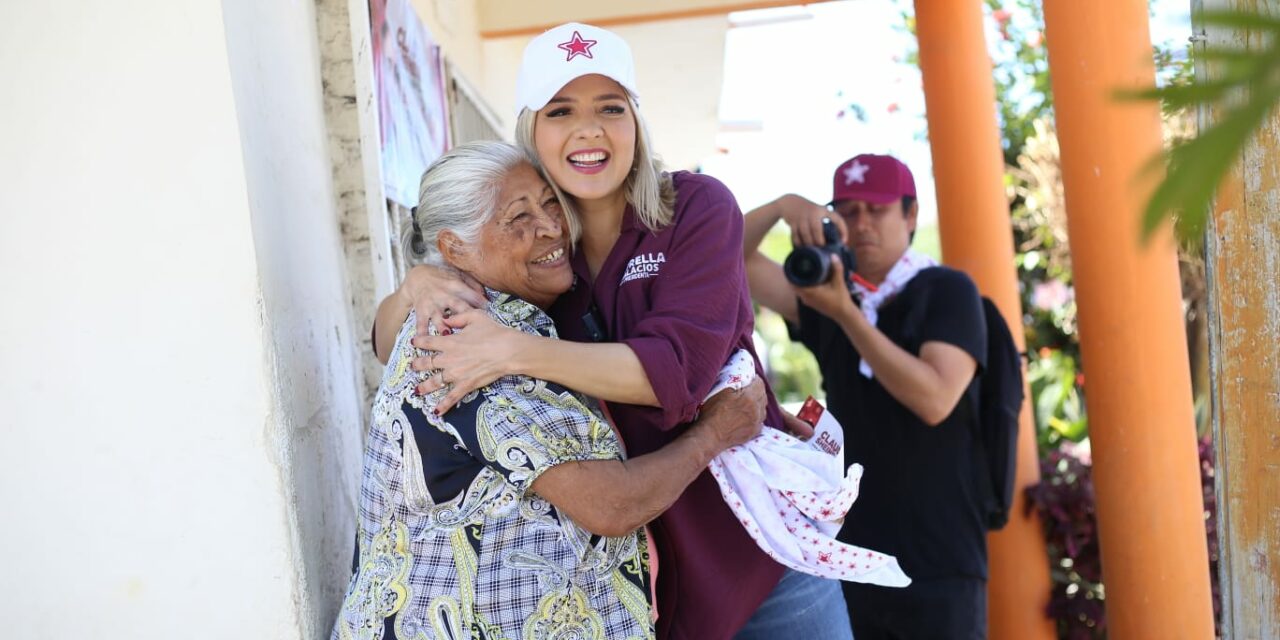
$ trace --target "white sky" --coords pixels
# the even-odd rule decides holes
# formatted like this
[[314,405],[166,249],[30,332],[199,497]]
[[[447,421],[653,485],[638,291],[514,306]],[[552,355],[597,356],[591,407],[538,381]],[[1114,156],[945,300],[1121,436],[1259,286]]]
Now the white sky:
[[[895,3],[888,0],[846,0],[805,6],[737,13],[730,17],[737,24],[773,19],[772,23],[732,28],[728,34],[720,120],[726,125],[749,123],[759,130],[749,132],[725,131],[716,140],[723,153],[704,160],[703,170],[727,183],[745,212],[786,192],[795,192],[819,203],[830,198],[832,170],[856,152],[891,153],[912,167],[920,197],[922,225],[935,224],[936,214],[929,150],[925,136],[924,103],[918,70],[903,61],[912,37],[898,26],[903,24]],[[1154,41],[1184,43],[1190,34],[1189,0],[1153,0],[1152,32]],[[861,122],[846,108],[855,103],[865,108],[866,122]]]

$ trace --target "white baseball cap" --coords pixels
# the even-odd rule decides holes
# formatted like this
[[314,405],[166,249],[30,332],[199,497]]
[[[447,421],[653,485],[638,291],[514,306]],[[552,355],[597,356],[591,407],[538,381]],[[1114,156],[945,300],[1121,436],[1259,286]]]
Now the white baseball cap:
[[638,99],[632,54],[626,42],[614,33],[594,26],[578,23],[567,23],[551,29],[536,37],[526,46],[516,82],[516,104],[517,114],[523,109],[540,110],[568,83],[583,75],[596,74],[608,77],[619,83],[634,99]]

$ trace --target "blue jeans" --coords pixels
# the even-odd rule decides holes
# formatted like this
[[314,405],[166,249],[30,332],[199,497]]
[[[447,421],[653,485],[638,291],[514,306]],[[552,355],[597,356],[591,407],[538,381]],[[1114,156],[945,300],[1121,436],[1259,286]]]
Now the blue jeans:
[[735,635],[735,640],[781,640],[793,638],[804,640],[852,640],[853,636],[841,587],[838,581],[818,577],[788,569],[774,589],[743,628]]

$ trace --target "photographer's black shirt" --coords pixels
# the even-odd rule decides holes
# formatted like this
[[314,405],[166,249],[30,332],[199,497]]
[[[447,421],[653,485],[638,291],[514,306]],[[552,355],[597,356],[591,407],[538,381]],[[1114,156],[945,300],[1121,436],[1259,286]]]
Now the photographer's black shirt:
[[[845,462],[865,466],[859,494],[838,539],[897,556],[905,572],[914,579],[965,577],[987,579],[987,558],[982,503],[986,490],[977,452],[977,383],[972,382],[951,414],[940,425],[930,427],[886,391],[875,378],[868,379],[858,372],[861,358],[840,327],[835,322],[800,303],[798,327],[792,327],[792,334],[814,353],[820,365],[827,404],[845,431]],[[980,369],[985,365],[987,346],[985,321],[978,291],[966,274],[944,267],[925,268],[879,310],[877,328],[896,344],[916,356],[925,342],[938,341],[957,346],[974,357]]]

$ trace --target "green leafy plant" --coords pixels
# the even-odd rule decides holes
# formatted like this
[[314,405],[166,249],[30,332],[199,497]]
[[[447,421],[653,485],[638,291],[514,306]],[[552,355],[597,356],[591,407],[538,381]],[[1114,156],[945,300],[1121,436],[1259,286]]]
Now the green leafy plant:
[[1088,435],[1088,424],[1082,393],[1083,375],[1077,371],[1075,358],[1059,350],[1052,350],[1045,348],[1031,361],[1028,368],[1028,376],[1037,428],[1037,436],[1042,451],[1051,451],[1063,441],[1079,442]]
[[1251,38],[1235,38],[1232,43],[1208,43],[1195,53],[1212,72],[1213,78],[1133,92],[1123,92],[1121,97],[1162,100],[1166,112],[1208,107],[1216,113],[1215,123],[1195,136],[1174,144],[1161,158],[1167,165],[1166,175],[1153,193],[1142,216],[1142,230],[1145,239],[1167,218],[1173,217],[1179,237],[1186,239],[1202,236],[1215,190],[1234,165],[1253,135],[1275,110],[1280,98],[1280,18],[1239,11],[1205,11],[1196,15],[1197,23],[1207,28],[1233,31],[1261,38],[1262,46],[1244,46]]
[[1015,166],[1029,139],[1036,135],[1035,123],[1051,117],[1053,106],[1048,61],[1044,46],[1042,3],[1038,0],[985,0],[986,13],[994,29],[994,40],[989,43],[993,61],[993,77],[995,84],[1002,145],[1006,165]]

